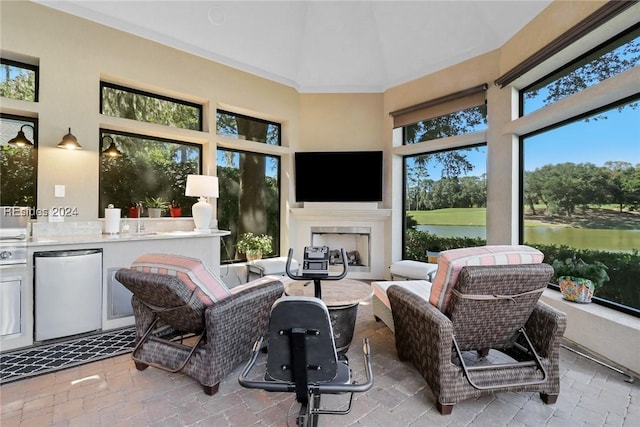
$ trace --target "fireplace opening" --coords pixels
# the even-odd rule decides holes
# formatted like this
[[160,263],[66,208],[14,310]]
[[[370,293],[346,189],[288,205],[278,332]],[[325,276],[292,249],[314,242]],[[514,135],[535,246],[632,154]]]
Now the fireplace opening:
[[347,256],[347,261],[350,271],[370,272],[370,245],[371,227],[311,227],[311,246],[328,246],[330,250],[329,266],[341,266],[343,261],[342,258],[341,249],[344,248]]

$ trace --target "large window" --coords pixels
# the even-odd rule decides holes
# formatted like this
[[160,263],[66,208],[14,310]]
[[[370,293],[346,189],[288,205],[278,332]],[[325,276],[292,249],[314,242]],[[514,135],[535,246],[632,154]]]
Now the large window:
[[521,115],[526,115],[534,111],[587,88],[640,64],[640,23],[611,40],[606,42],[562,68],[552,73],[546,77],[520,91],[521,101]]
[[[187,174],[200,174],[202,167],[202,149],[200,145],[140,135],[111,131],[103,129],[99,132],[105,149],[110,137],[122,152],[123,156],[114,158],[106,156],[100,156],[99,203],[99,216],[104,216],[104,209],[110,204],[122,209],[125,216],[129,215],[128,208],[139,202],[146,206],[151,199],[161,199],[163,203],[181,206],[181,216],[191,216],[191,207],[195,202],[193,198],[184,196]],[[169,210],[165,209],[162,216],[169,216]]]
[[[280,252],[280,157],[275,155],[218,147],[217,154],[217,173],[220,185],[220,195],[217,208],[218,224],[219,229],[230,230],[231,235],[222,239],[221,258],[222,262],[232,262],[245,256],[236,251],[237,238],[246,232],[270,235],[273,240],[273,252],[264,256],[277,256]],[[219,111],[217,115],[218,120],[217,129],[219,135],[235,137],[243,136],[246,140],[265,143],[269,145],[280,145],[280,124],[223,111]]]
[[542,248],[549,262],[553,258],[581,257],[587,260],[598,260],[608,265],[611,280],[596,292],[596,296],[640,311],[640,295],[637,290],[637,278],[640,273],[640,139],[640,112],[637,107],[640,97],[625,103],[523,138],[523,198],[524,242]]
[[0,58],[0,96],[20,100],[38,102],[38,80],[39,74],[37,66],[9,60],[5,58]]
[[[540,249],[545,253],[545,262],[573,257],[589,262],[599,261],[607,265],[610,280],[595,292],[594,301],[640,316],[640,295],[637,290],[637,278],[640,274],[640,129],[640,95],[632,90],[627,98],[594,108],[568,120],[546,126],[521,138],[522,165],[522,241]],[[577,94],[588,87],[597,85],[640,64],[640,26],[636,25],[620,35],[521,91],[521,116],[544,106],[560,107],[553,102],[565,98],[568,103],[580,98]]]
[[405,251],[403,258],[425,261],[429,252],[436,252],[457,247],[476,246],[486,241],[486,145],[427,153],[404,158],[405,203]]
[[[403,165],[404,179],[404,233],[403,258],[425,261],[445,249],[482,245],[486,240],[486,203],[487,198],[486,177],[487,152],[483,131],[487,129],[486,85],[482,85],[399,110],[392,113],[395,128],[402,129],[402,144],[421,147],[417,154],[405,156]],[[477,144],[460,146],[455,137],[476,133]],[[434,149],[435,142],[439,147],[448,146],[452,148]]]
[[101,97],[100,112],[106,115],[169,126],[194,130],[202,130],[202,105],[154,94],[109,83],[101,82]]
[[[36,156],[37,138],[37,120],[23,117],[0,114],[0,129],[2,129],[0,141],[0,206],[23,206],[36,208],[37,180],[37,160]],[[32,142],[34,146],[18,147],[8,145],[8,141],[14,138],[21,129],[28,140]]]

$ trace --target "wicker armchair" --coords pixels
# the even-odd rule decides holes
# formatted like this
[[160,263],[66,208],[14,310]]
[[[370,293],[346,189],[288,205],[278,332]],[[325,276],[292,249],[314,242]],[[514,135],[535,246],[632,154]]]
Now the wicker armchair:
[[446,313],[442,313],[425,299],[397,285],[391,286],[387,291],[391,306],[395,328],[396,347],[400,360],[410,361],[424,378],[436,397],[438,411],[444,415],[450,414],[454,404],[462,400],[488,393],[511,391],[537,391],[546,404],[554,404],[559,393],[559,345],[566,326],[566,316],[538,300],[553,272],[552,268],[546,264],[496,266],[464,266],[457,279]]
[[250,357],[252,345],[256,338],[267,333],[271,306],[283,293],[283,283],[275,278],[267,277],[256,280],[254,286],[244,285],[242,290],[208,306],[197,296],[198,291],[190,289],[177,276],[138,271],[131,269],[120,269],[116,274],[116,279],[133,292],[132,303],[135,317],[136,345],[132,354],[137,370],[144,370],[150,365],[172,372],[182,372],[196,379],[203,387],[206,394],[213,395],[218,391],[219,383],[227,374]]

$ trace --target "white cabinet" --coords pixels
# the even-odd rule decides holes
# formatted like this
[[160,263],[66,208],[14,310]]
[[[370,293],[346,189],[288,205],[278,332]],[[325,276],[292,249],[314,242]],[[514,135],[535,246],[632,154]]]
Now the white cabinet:
[[26,265],[0,266],[0,350],[4,351],[32,344],[31,332],[32,324],[31,305],[29,288],[30,288],[28,269]]
[[0,283],[0,335],[4,336],[19,333],[21,332],[21,286],[22,282],[18,279],[8,280],[3,279]]

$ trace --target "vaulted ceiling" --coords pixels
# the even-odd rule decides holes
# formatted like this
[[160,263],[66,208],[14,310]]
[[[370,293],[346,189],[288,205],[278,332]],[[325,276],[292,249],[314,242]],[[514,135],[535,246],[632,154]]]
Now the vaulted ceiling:
[[475,1],[471,0],[355,1],[242,1],[167,0],[112,1],[58,1],[42,0],[38,3],[237,68],[293,87],[305,93],[379,92],[495,49],[502,45],[551,3],[551,0]]

